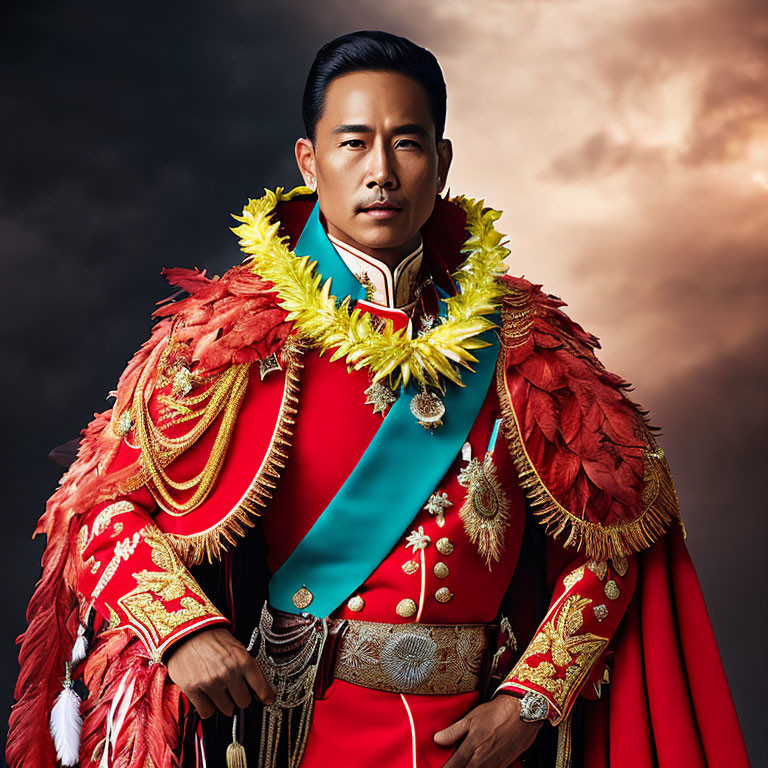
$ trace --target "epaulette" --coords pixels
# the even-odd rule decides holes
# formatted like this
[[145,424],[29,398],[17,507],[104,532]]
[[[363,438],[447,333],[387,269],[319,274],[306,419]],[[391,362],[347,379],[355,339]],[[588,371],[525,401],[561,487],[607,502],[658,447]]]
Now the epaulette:
[[522,278],[502,277],[507,290],[502,307],[502,346],[497,373],[497,387],[503,415],[503,426],[519,476],[532,510],[553,536],[564,535],[564,546],[583,548],[588,557],[599,560],[638,551],[651,545],[679,515],[678,500],[664,453],[658,446],[646,413],[626,395],[630,383],[605,369],[595,354],[600,342],[561,310],[565,303]]

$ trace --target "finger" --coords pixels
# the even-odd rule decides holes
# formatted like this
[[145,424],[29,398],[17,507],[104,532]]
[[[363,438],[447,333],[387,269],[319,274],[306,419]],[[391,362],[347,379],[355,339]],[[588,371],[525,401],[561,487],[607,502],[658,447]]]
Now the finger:
[[230,696],[237,707],[244,709],[251,703],[252,697],[249,689],[244,678],[240,674],[236,674],[228,684],[228,691]]
[[471,763],[475,748],[470,738],[465,739],[451,757],[444,765],[444,768],[467,768]]
[[275,693],[266,679],[261,669],[256,661],[249,654],[249,660],[244,669],[244,676],[248,684],[256,694],[260,701],[266,704],[272,704],[275,699]]
[[201,691],[195,691],[185,694],[197,712],[201,719],[208,719],[215,711],[216,707],[208,696]]
[[227,716],[231,716],[234,712],[235,706],[233,701],[226,688],[210,688],[205,691],[218,709]]
[[434,740],[439,746],[448,746],[454,744],[469,731],[469,722],[468,718],[463,718],[447,728],[435,733]]

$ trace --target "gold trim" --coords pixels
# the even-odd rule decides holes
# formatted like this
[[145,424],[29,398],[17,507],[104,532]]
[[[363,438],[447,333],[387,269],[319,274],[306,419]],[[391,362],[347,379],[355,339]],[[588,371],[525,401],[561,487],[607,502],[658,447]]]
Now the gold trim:
[[[649,547],[666,529],[671,521],[679,519],[679,506],[677,496],[666,459],[662,451],[656,447],[653,437],[642,419],[638,417],[638,424],[649,447],[644,454],[644,485],[642,495],[643,511],[634,520],[609,525],[588,521],[571,512],[555,499],[540,476],[526,449],[507,383],[505,372],[505,356],[503,346],[497,362],[496,378],[498,395],[502,414],[502,431],[508,442],[509,450],[518,473],[519,480],[534,513],[545,527],[546,532],[555,538],[565,533],[564,547],[584,548],[588,559],[599,561],[625,556]],[[516,320],[509,318],[510,310],[504,310],[504,326]]]
[[283,360],[286,365],[284,391],[276,424],[269,446],[260,466],[240,502],[216,525],[204,532],[187,536],[169,533],[165,534],[187,566],[196,565],[207,559],[209,563],[220,558],[230,545],[236,547],[238,537],[245,537],[246,529],[255,526],[253,518],[261,516],[261,509],[266,507],[288,457],[287,450],[291,445],[299,398],[300,370],[303,366],[299,358],[302,348],[289,340],[283,349]]

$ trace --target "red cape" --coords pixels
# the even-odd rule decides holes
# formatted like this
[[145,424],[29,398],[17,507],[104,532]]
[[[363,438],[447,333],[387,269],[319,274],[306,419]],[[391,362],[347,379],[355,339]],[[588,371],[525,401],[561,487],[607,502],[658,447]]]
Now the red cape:
[[715,638],[697,577],[679,525],[674,527],[649,549],[639,554],[639,575],[635,594],[614,640],[614,659],[611,684],[603,688],[602,699],[586,704],[584,718],[584,768],[666,768],[749,767],[749,761]]

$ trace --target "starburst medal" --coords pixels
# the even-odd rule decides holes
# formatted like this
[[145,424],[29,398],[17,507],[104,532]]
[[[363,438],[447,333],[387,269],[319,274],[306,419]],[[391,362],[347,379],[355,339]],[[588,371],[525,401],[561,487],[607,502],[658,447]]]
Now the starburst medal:
[[459,512],[459,517],[463,521],[466,534],[473,544],[477,544],[480,555],[484,558],[490,571],[492,560],[498,562],[503,549],[504,537],[508,524],[509,502],[497,475],[491,452],[487,452],[482,464],[478,458],[472,458],[469,463],[459,474],[458,482],[467,489],[467,496]]

